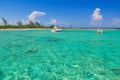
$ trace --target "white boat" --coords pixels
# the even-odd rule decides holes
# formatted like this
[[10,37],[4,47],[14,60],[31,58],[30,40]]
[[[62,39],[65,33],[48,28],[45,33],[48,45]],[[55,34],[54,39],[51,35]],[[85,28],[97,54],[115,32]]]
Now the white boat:
[[54,27],[51,31],[52,32],[57,32],[61,30],[62,29],[55,26]]
[[55,29],[51,29],[51,32],[56,32],[56,30]]
[[98,34],[102,34],[103,33],[102,29],[98,29],[97,32]]

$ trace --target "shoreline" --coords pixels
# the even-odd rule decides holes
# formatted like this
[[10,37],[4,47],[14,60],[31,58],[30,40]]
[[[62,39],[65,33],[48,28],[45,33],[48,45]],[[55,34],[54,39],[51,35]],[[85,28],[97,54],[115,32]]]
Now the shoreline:
[[12,29],[7,28],[9,29],[0,29],[0,31],[5,30],[49,30],[51,29],[47,29],[41,28],[42,29],[38,28],[26,28],[20,29],[10,28]]
[[[13,28],[10,28],[6,29],[0,29],[0,31],[7,30],[52,30],[48,28],[49,29],[39,28],[23,28],[19,29]],[[98,30],[96,29],[90,28],[92,29],[62,29],[65,30]],[[101,30],[105,30],[120,30],[120,29],[113,29],[107,28],[109,29],[107,29],[106,28]]]

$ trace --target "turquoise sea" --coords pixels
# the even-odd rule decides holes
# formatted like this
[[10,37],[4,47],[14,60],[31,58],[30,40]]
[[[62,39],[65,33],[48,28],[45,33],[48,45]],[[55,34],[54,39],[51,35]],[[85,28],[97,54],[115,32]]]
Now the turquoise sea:
[[50,30],[1,30],[0,33],[0,80],[120,80],[120,30],[103,30],[103,34],[98,34],[97,35],[96,30],[63,30],[59,32],[50,32]]

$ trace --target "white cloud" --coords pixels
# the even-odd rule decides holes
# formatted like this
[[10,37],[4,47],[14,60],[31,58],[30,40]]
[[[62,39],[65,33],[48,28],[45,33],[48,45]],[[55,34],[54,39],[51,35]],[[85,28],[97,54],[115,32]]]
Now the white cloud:
[[50,22],[51,25],[56,25],[57,24],[57,20],[56,19],[52,19]]
[[101,25],[101,22],[103,19],[102,15],[100,13],[101,9],[100,8],[96,8],[93,13],[92,16],[92,24],[94,25],[98,25],[96,26]]
[[17,25],[17,21],[8,21],[8,24],[11,25]]
[[3,25],[4,24],[2,20],[0,20],[0,25]]
[[27,20],[21,20],[22,24],[25,25],[29,24],[29,21]]
[[44,12],[36,11],[33,11],[29,16],[28,14],[28,19],[32,21],[34,21],[36,17],[43,16],[47,13]]
[[113,18],[113,24],[116,25],[120,25],[120,19],[118,18]]

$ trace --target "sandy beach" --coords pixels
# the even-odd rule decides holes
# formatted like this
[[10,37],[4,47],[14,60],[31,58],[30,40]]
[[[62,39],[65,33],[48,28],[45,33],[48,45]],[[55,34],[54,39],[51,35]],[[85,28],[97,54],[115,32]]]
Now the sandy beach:
[[51,30],[49,29],[37,28],[26,28],[20,29],[16,29],[12,28],[14,29],[0,29],[1,30]]

